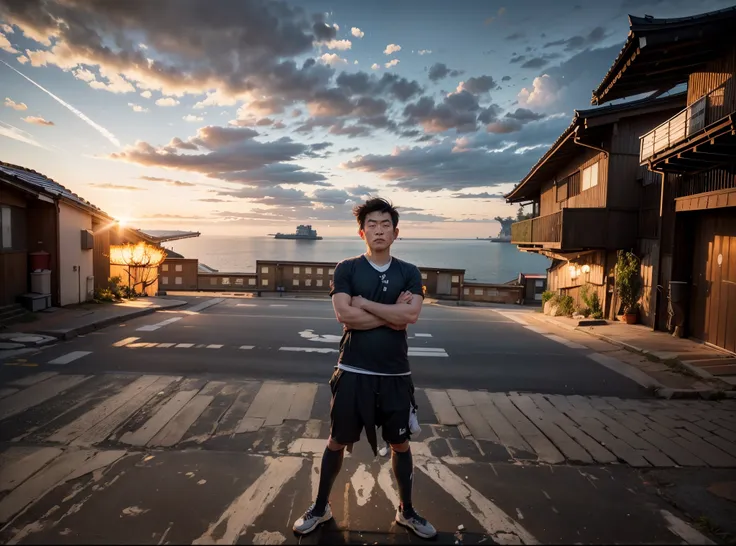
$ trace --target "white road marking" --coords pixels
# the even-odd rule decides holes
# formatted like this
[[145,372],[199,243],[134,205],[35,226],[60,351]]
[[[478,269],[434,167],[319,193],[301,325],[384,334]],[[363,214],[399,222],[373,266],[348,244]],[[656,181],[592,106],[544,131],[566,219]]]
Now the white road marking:
[[455,474],[444,465],[433,462],[418,460],[416,466],[456,500],[461,505],[479,522],[490,536],[495,543],[502,544],[538,544],[537,540],[522,526],[492,502]]
[[313,342],[335,343],[339,343],[343,337],[339,335],[327,334],[315,334],[312,329],[307,329],[298,333],[303,338],[308,339]]
[[[378,484],[393,507],[397,509],[400,503],[400,498],[393,480],[392,477],[392,463],[390,457],[389,460],[381,466],[377,480]],[[413,450],[414,445],[412,447]]]
[[356,471],[353,475],[350,480],[356,495],[356,498],[358,506],[364,506],[370,500],[373,488],[376,484],[375,478],[366,469],[365,464],[361,463]]
[[223,347],[223,345],[219,344],[210,344],[212,345],[207,345],[206,349],[219,349]]
[[235,544],[240,538],[242,532],[256,520],[278,495],[286,483],[293,479],[302,466],[304,459],[300,457],[281,457],[276,459],[272,458],[266,458],[266,468],[256,481],[225,510],[217,521],[211,524],[203,535],[193,541],[193,545],[206,544]]
[[135,337],[129,337],[121,340],[113,344],[113,347],[124,347],[127,345],[136,341],[141,338]]
[[328,354],[329,353],[335,353],[339,352],[338,349],[318,347],[280,347],[279,350],[282,351],[295,352],[318,353]]
[[140,342],[136,343],[131,343],[125,346],[128,348],[151,348],[157,346],[157,344],[156,343],[146,342]]
[[270,304],[269,307],[287,307],[287,304]]
[[574,342],[553,334],[543,334],[543,336],[551,340],[564,345],[570,348],[577,349],[587,349],[584,345]]
[[526,326],[529,324],[521,317],[525,314],[523,313],[519,313],[496,311],[495,312],[506,318],[523,325]]
[[225,298],[213,298],[200,303],[188,309],[189,314],[197,313],[203,310],[218,304],[225,300]]
[[49,362],[49,364],[58,365],[65,365],[90,354],[91,354],[91,351],[73,351],[57,358]]
[[160,343],[156,346],[159,348],[170,348],[176,345],[175,343]]
[[421,357],[449,357],[449,356],[444,349],[438,349],[428,350],[420,348],[412,348],[410,347],[408,351],[408,356]]
[[419,347],[409,347],[409,350],[412,350],[418,352],[445,352],[445,350],[441,348]]
[[236,307],[257,307],[257,305],[248,303],[246,304],[242,303],[238,303],[237,305],[236,303]]
[[249,345],[242,345],[244,346],[240,346],[239,349],[244,350],[249,350],[254,349],[255,346]]
[[529,326],[525,326],[525,328],[536,333],[541,334],[543,335],[548,333],[549,332],[542,327],[527,325]]
[[417,337],[426,337],[431,338],[432,336],[432,334],[426,333],[415,333],[414,336]]
[[159,329],[163,327],[178,321],[184,317],[172,317],[174,318],[167,319],[159,323],[143,326],[136,329],[136,331],[154,331]]
[[688,544],[711,545],[715,544],[715,543],[669,511],[662,509],[660,512],[667,524],[668,529],[683,540]]
[[195,345],[192,343],[180,343],[176,345],[176,348],[191,348]]

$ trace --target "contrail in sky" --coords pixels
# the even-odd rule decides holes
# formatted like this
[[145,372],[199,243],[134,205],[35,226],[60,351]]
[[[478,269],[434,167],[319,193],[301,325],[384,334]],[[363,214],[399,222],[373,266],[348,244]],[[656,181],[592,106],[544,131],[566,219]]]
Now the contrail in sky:
[[121,145],[118,139],[109,131],[92,120],[83,113],[57,96],[1,59],[0,62],[2,63],[15,72],[46,93],[55,100],[68,109],[78,117],[95,129],[117,147]]

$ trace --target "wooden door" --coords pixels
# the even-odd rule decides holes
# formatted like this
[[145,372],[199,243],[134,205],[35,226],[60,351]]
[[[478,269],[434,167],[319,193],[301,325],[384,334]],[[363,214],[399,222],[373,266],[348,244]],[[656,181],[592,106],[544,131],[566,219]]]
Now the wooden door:
[[451,295],[451,274],[447,273],[441,273],[438,275],[437,290],[437,295]]
[[695,240],[693,256],[693,278],[690,324],[693,337],[736,353],[736,211],[732,207],[717,211],[703,212],[695,222]]

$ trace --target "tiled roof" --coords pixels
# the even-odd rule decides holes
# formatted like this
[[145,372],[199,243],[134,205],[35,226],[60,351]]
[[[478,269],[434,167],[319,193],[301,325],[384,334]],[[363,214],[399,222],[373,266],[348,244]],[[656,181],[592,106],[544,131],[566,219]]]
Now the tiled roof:
[[33,170],[10,164],[4,162],[0,162],[0,176],[7,175],[16,179],[35,190],[40,191],[69,200],[87,209],[104,216],[110,218],[108,214],[65,187],[51,179]]

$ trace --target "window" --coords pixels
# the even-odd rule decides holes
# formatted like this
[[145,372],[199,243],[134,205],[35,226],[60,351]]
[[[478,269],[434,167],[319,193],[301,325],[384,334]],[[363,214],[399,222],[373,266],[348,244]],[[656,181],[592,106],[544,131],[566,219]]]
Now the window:
[[265,266],[261,268],[261,273],[264,274],[268,274],[269,270],[269,268]]
[[12,241],[11,218],[11,211],[10,207],[4,206],[0,208],[0,223],[1,227],[0,236],[1,245],[3,249],[12,249],[13,239]]
[[295,274],[299,274],[300,272],[300,268],[299,266],[295,266],[294,268],[293,266],[293,273]]
[[169,268],[168,264],[163,264],[162,267],[162,271],[164,272],[168,272],[169,270]]
[[244,279],[242,278],[237,278],[235,281],[235,285],[239,286],[243,286],[244,284]]
[[464,295],[469,295],[470,292],[469,288],[465,287],[463,291]]
[[318,275],[323,275],[324,271],[323,268],[317,268],[316,272],[317,272]]
[[230,285],[230,278],[222,278],[222,285]]
[[454,283],[458,283],[460,282],[459,277],[458,275],[453,275],[451,279],[451,282]]
[[162,284],[164,285],[168,285],[169,283],[169,278],[167,277],[162,277]]
[[422,272],[421,274],[421,278],[424,280],[428,279],[427,278],[427,274],[426,272]]
[[177,285],[181,285],[183,281],[182,277],[175,277],[175,284]]
[[317,279],[316,282],[316,286],[318,287],[322,287],[323,285],[323,283],[322,279]]
[[217,278],[215,277],[211,277],[210,280],[210,282],[212,286],[216,286],[218,284],[217,282]]
[[293,286],[299,286],[299,279],[293,279]]
[[334,275],[334,269],[332,268],[330,268],[328,272],[328,273],[330,276]]
[[0,206],[0,251],[26,251],[26,209],[12,206]]
[[266,279],[262,279],[262,286],[267,286],[268,284],[268,280]]
[[566,200],[568,197],[568,180],[567,178],[557,183],[556,192],[556,202],[560,202]]
[[309,279],[306,279],[305,282],[305,286],[311,286],[311,281],[313,280]]
[[598,162],[584,169],[582,175],[582,190],[584,191],[591,188],[596,186],[598,183],[598,167],[599,163]]
[[305,273],[307,274],[311,274],[312,272],[312,268],[310,267],[305,267]]
[[477,295],[483,295],[483,289],[481,288],[475,288],[474,290],[474,294]]
[[178,272],[182,272],[183,270],[182,265],[180,264],[176,264],[175,267],[175,271]]
[[250,278],[248,279],[248,283],[251,287],[252,286],[256,285],[256,278]]

